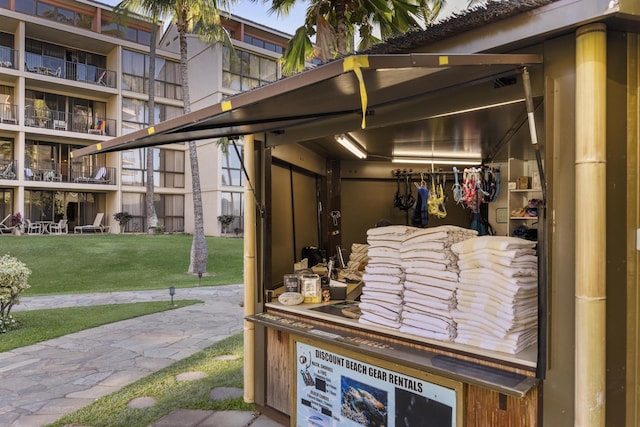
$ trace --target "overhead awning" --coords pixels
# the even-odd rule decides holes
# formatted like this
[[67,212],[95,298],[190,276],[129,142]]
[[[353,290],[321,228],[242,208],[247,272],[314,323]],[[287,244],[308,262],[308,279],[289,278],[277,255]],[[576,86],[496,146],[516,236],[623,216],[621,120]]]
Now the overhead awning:
[[[72,156],[76,157],[90,154],[220,137],[231,137],[252,134],[263,134],[269,145],[298,142],[340,133],[381,128],[424,119],[424,108],[414,108],[430,99],[438,99],[438,107],[433,112],[444,111],[449,101],[445,93],[452,88],[492,81],[502,76],[513,75],[520,67],[542,65],[543,56],[535,54],[436,54],[418,53],[398,55],[356,55],[341,59],[229,98],[219,103],[145,129],[73,151]],[[490,103],[495,101],[484,96],[477,102]],[[496,95],[495,102],[504,101],[504,93]]]

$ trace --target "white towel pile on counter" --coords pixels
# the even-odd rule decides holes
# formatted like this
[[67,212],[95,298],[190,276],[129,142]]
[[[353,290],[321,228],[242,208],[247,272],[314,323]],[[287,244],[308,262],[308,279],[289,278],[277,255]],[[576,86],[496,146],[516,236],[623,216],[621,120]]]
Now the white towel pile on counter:
[[405,273],[403,300],[400,331],[424,337],[450,341],[455,340],[457,328],[452,313],[457,304],[456,293],[458,285],[458,266],[456,254],[451,251],[451,245],[477,236],[477,231],[453,226],[440,226],[414,231],[404,240],[400,248],[401,264]]
[[457,297],[458,304],[452,316],[457,323],[457,335],[455,342],[513,354],[518,353],[536,342],[537,336],[537,259],[534,242],[512,237],[484,236],[454,244],[451,249],[458,255],[458,263],[460,270]]
[[400,317],[402,309],[404,285],[404,275],[401,264],[400,247],[407,236],[418,229],[414,227],[404,226],[386,226],[367,230],[368,255],[369,259],[363,277],[364,284],[359,306],[362,313],[359,319],[359,323],[400,329]]
[[358,281],[362,280],[363,274],[361,270],[361,265],[366,265],[368,262],[368,245],[360,243],[352,243],[351,250],[347,263],[346,268],[342,269],[339,274],[339,278],[342,280],[349,280]]

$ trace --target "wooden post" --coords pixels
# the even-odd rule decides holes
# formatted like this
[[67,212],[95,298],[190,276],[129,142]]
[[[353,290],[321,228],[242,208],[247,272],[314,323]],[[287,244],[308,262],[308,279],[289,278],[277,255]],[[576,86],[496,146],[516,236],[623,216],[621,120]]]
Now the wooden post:
[[606,25],[600,23],[584,26],[576,31],[576,157],[575,162],[576,184],[575,293],[576,303],[575,324],[575,383],[574,402],[576,426],[605,427],[606,361],[606,209],[606,92]]
[[[244,187],[244,291],[244,316],[255,314],[256,270],[256,228],[255,199],[250,186],[255,182],[255,168],[254,135],[246,135],[244,139],[244,162],[247,175]],[[250,403],[255,402],[254,385],[254,349],[255,329],[254,324],[244,320],[244,401]]]

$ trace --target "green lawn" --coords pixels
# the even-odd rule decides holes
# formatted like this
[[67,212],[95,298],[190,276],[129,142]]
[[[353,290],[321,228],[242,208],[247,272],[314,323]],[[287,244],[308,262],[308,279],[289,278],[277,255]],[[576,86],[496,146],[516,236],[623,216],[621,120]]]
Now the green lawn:
[[8,253],[26,264],[33,271],[29,281],[31,288],[25,292],[25,296],[52,294],[84,293],[168,288],[170,286],[185,287],[243,283],[243,239],[237,238],[207,237],[208,253],[207,274],[199,281],[197,276],[187,274],[189,264],[192,236],[180,234],[154,235],[125,235],[109,234],[103,235],[21,236],[1,236],[0,255]]
[[122,304],[115,304],[80,307],[23,311],[12,313],[13,318],[21,325],[16,329],[11,329],[7,333],[0,335],[0,352],[6,351],[91,328],[110,323],[186,306],[203,302],[199,300],[181,300],[175,302],[175,307],[171,307],[168,301],[158,302],[146,302]]

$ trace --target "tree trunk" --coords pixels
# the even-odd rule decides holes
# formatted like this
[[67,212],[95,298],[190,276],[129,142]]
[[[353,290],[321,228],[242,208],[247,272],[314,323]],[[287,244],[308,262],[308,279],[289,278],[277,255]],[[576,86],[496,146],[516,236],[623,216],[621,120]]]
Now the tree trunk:
[[[198,158],[197,151],[197,146],[195,141],[189,141],[188,144],[191,169],[194,216],[194,233],[191,250],[190,263],[188,272],[192,274],[197,274],[200,276],[206,272],[206,268],[208,253],[204,232],[204,221]],[[177,15],[176,18],[179,35],[181,71],[181,77],[185,114],[191,113],[187,63],[187,28],[186,17]]]
[[[149,146],[146,150],[146,181],[145,179],[146,191],[145,199],[146,205],[147,229],[149,234],[154,234],[156,228],[158,224],[157,215],[154,204],[154,189],[153,148]],[[153,16],[154,28],[151,32],[150,39],[150,54],[149,77],[149,85],[148,92],[149,98],[148,105],[149,115],[148,119],[149,127],[152,127],[155,123],[155,70],[156,48],[156,40],[157,34],[155,27],[158,21],[157,16]]]
[[348,32],[346,19],[345,12],[346,9],[345,0],[337,0],[334,4],[335,11],[336,27],[336,38],[338,53],[341,55],[348,55]]

